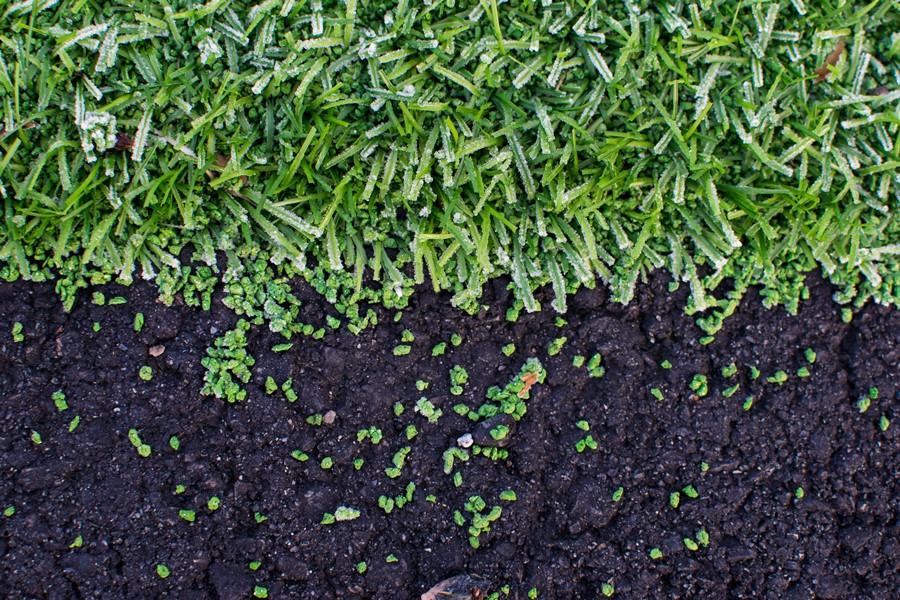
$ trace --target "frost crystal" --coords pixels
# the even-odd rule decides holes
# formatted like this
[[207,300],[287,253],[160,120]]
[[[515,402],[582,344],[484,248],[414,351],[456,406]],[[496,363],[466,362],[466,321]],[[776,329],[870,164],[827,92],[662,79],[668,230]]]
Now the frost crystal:
[[205,37],[198,43],[198,49],[200,52],[200,63],[206,66],[213,64],[223,53],[222,49],[212,37]]
[[87,162],[95,162],[97,158],[94,152],[102,153],[115,145],[116,139],[116,118],[106,111],[98,112],[86,110],[79,120],[76,116],[76,122],[79,126],[80,130],[81,145],[86,157]]

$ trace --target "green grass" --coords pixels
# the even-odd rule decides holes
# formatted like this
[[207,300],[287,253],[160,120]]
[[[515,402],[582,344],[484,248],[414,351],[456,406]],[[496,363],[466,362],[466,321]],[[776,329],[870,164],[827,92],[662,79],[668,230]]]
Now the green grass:
[[[538,310],[533,290],[550,283],[559,312],[574,289],[603,281],[621,303],[631,300],[636,281],[660,267],[691,289],[688,311],[713,310],[698,322],[711,335],[752,283],[762,285],[766,302],[796,309],[806,273],[817,268],[839,287],[837,301],[900,301],[900,227],[893,209],[900,196],[900,58],[900,15],[894,2],[701,0],[695,3],[490,1],[378,2],[235,1],[111,2],[37,0],[4,4],[0,28],[0,274],[5,280],[54,278],[68,307],[79,287],[114,280],[155,279],[166,299],[178,292],[207,307],[212,282],[244,282],[244,265],[257,269],[234,302],[275,322],[281,331],[303,331],[288,307],[265,304],[266,280],[291,304],[278,278],[301,274],[357,323],[356,304],[363,299],[401,308],[417,282],[453,292],[453,304],[474,311],[487,279],[510,274],[519,309]],[[216,272],[216,253],[227,255],[228,272]],[[847,49],[830,61],[841,39]]]

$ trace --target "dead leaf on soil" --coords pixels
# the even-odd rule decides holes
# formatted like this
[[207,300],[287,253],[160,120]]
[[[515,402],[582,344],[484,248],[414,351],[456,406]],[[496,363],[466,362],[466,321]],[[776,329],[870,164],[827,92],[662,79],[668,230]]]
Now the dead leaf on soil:
[[[215,154],[216,160],[216,164],[219,168],[224,170],[230,162],[231,158],[220,153],[216,152]],[[242,199],[247,199],[247,196],[235,190],[228,189],[227,192],[234,197]],[[217,179],[219,175],[211,170],[207,170],[206,174],[212,182]],[[239,178],[242,185],[246,184],[248,180],[247,175],[243,175]]]
[[165,346],[161,345],[157,345],[149,348],[149,354],[153,357],[157,357],[163,354],[165,350]]
[[520,399],[524,398],[534,384],[538,379],[538,375],[534,373],[527,373],[522,376],[522,381],[524,382],[525,386],[519,391],[517,395]]
[[827,78],[831,71],[828,67],[834,67],[839,60],[845,49],[846,45],[843,39],[839,39],[835,50],[826,57],[825,64],[820,68],[815,71],[818,75],[814,82],[819,83],[826,81]]
[[481,587],[483,583],[481,579],[472,576],[464,575],[458,575],[445,580],[439,583],[426,592],[421,596],[421,600],[484,600],[488,595]]
[[134,140],[129,136],[123,133],[119,132],[116,135],[116,140],[113,149],[117,151],[122,151],[133,148],[134,144]]

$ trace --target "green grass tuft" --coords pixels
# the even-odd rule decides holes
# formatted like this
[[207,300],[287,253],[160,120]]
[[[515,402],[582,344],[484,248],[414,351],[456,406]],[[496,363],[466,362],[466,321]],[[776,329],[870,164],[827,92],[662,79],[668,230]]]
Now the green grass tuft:
[[[900,226],[893,209],[900,196],[900,37],[900,14],[891,0],[834,3],[701,0],[697,3],[609,2],[446,2],[415,3],[185,2],[133,4],[66,1],[6,3],[0,29],[0,278],[54,279],[67,307],[78,289],[112,280],[155,279],[165,299],[180,291],[193,303],[208,307],[213,282],[225,280],[231,301],[252,317],[265,315],[280,330],[303,331],[279,278],[301,274],[361,328],[355,307],[362,299],[402,308],[417,282],[452,292],[454,305],[475,311],[486,280],[510,274],[518,309],[538,310],[534,289],[551,284],[554,310],[565,311],[567,294],[601,280],[624,303],[649,270],[663,267],[691,289],[689,312],[711,311],[698,322],[712,336],[751,284],[761,285],[766,302],[796,310],[806,273],[817,268],[839,287],[838,302],[900,302]],[[259,261],[266,266],[249,286],[242,269]],[[266,304],[264,280],[271,281],[281,298]],[[217,272],[216,253],[227,256],[228,272]]]

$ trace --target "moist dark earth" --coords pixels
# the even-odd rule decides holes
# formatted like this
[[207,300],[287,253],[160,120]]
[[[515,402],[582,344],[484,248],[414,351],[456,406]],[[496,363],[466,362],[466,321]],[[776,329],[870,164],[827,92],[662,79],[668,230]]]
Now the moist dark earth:
[[[570,296],[565,326],[557,326],[548,293],[539,296],[546,310],[508,322],[504,315],[512,299],[501,280],[486,288],[482,313],[468,317],[450,306],[449,297],[419,290],[398,322],[383,309],[377,326],[354,336],[344,326],[319,340],[300,336],[286,353],[270,350],[284,338],[259,325],[249,331],[249,351],[256,359],[246,401],[231,404],[202,394],[205,349],[238,320],[217,298],[210,311],[158,304],[152,285],[107,285],[82,292],[73,310],[65,314],[50,284],[0,284],[0,508],[15,507],[0,517],[0,591],[5,598],[250,598],[258,585],[272,598],[415,598],[443,579],[460,574],[478,575],[503,598],[596,598],[608,582],[618,598],[891,598],[900,595],[900,455],[898,397],[900,390],[900,311],[874,305],[855,310],[851,323],[843,323],[830,286],[810,276],[811,297],[793,317],[780,308],[767,310],[753,291],[708,346],[698,342],[704,335],[683,311],[687,290],[668,294],[666,276],[655,273],[627,307],[612,303],[602,287]],[[457,465],[461,486],[444,473],[442,454],[473,426],[451,408],[460,402],[477,409],[489,387],[509,383],[529,356],[539,358],[548,371],[545,384],[534,384],[505,461],[476,456]],[[453,516],[475,494],[503,511],[474,549]],[[333,310],[305,284],[297,284],[302,321],[321,325]],[[387,514],[378,506],[379,496],[400,496],[410,481],[415,483],[414,501]],[[572,358],[601,353],[604,377],[592,379]],[[292,376],[298,401],[263,390],[267,375],[281,383]],[[458,364],[471,375],[460,397],[450,395],[449,370]],[[360,510],[359,519],[325,525],[320,522],[341,505]],[[433,424],[412,409],[423,395],[444,412]],[[400,478],[385,475],[397,450],[411,447]],[[96,306],[89,300],[96,290],[128,299],[122,306]],[[374,426],[384,433],[379,445],[357,441],[357,431]],[[404,328],[415,334],[409,355],[393,355]],[[575,451],[587,420],[597,450]],[[689,386],[696,374],[707,375],[709,393],[699,398]],[[432,358],[432,347],[457,333],[463,342]],[[128,439],[133,427],[153,452],[143,458]],[[307,416],[332,411],[332,424],[309,425]],[[557,356],[548,356],[548,345],[562,335],[568,339]],[[878,394],[863,413],[857,403],[872,387]],[[69,409],[59,412],[51,396],[61,389]],[[14,344],[10,330],[21,321],[25,340]],[[709,545],[686,546],[703,529]],[[789,375],[782,385],[767,380],[781,369]],[[142,332],[133,331],[136,312],[146,315]],[[154,369],[150,382],[137,375],[144,364]],[[196,511],[194,523],[178,517],[182,508]],[[738,374],[728,379],[720,372],[733,362]],[[296,449],[311,457],[304,463],[290,457]],[[511,341],[517,350],[507,358],[500,349]],[[517,501],[500,500],[505,490],[514,490]],[[206,503],[214,495],[222,502],[213,512]],[[813,365],[803,355],[808,347],[818,355]],[[414,424],[419,434],[408,442],[407,425]],[[158,563],[171,570],[167,579],[157,575]],[[177,452],[167,443],[173,434],[181,441]],[[728,398],[723,392],[737,382],[741,388]],[[166,351],[154,358],[148,349],[161,345]]]

